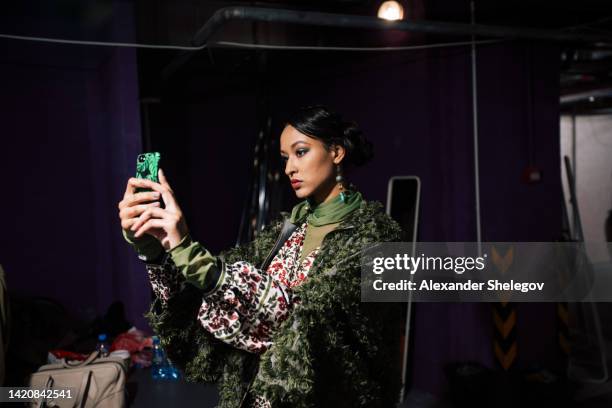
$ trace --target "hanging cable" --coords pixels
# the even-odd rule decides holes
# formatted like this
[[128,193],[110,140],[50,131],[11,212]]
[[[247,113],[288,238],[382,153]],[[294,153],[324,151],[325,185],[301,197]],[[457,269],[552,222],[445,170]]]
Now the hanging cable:
[[[482,253],[481,242],[482,239],[481,234],[480,201],[479,182],[478,129],[478,111],[477,88],[477,72],[476,45],[475,36],[472,36],[472,50],[471,54],[472,60],[472,100],[473,122],[473,135],[474,157],[474,173],[475,195],[476,234],[476,240],[478,244],[478,251],[479,257]],[[475,9],[474,0],[470,1],[471,17],[471,23],[475,25]]]
[[[408,46],[384,47],[362,47],[310,46],[295,46],[264,44],[259,44],[224,41],[218,41],[211,44],[205,44],[201,46],[188,46],[168,45],[146,44],[139,43],[117,42],[85,41],[43,37],[22,36],[5,34],[0,34],[0,38],[27,41],[73,45],[96,46],[121,47],[188,51],[195,51],[204,49],[213,46],[221,46],[256,49],[283,50],[302,50],[325,51],[402,51],[439,48],[470,45],[473,41],[450,42],[429,44]],[[475,43],[480,44],[485,44],[498,43],[505,40],[482,40]]]
[[201,50],[207,47],[206,44],[199,46],[187,46],[169,45],[147,44],[136,43],[116,42],[90,41],[82,40],[71,40],[56,38],[25,36],[5,34],[0,34],[0,38],[29,41],[49,43],[73,45],[102,46],[136,48],[161,49],[167,49],[189,51],[194,51]]
[[[452,42],[407,46],[385,47],[348,47],[328,46],[324,47],[314,46],[294,46],[278,45],[256,44],[235,42],[223,41],[218,41],[213,43],[213,45],[220,46],[274,50],[296,50],[331,51],[402,51],[440,48],[458,46],[464,46],[473,44],[473,41]],[[480,44],[488,44],[499,43],[508,40],[482,40],[475,43]]]

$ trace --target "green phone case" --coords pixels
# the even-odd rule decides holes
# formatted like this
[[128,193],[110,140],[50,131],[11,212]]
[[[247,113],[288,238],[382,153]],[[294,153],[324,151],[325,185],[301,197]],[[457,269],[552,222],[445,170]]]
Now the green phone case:
[[[138,154],[137,161],[136,174],[136,178],[147,179],[159,183],[158,174],[159,165],[161,156],[159,152],[150,152],[146,153]],[[135,192],[147,191],[151,191],[150,189],[142,188],[137,188]]]

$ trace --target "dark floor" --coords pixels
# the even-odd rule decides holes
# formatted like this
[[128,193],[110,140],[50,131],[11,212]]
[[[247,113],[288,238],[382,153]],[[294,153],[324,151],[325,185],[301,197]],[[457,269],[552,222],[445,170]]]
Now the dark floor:
[[130,375],[127,383],[128,401],[130,407],[139,408],[164,407],[177,407],[186,408],[195,407],[202,408],[215,407],[218,400],[218,394],[215,385],[187,383],[181,380],[176,382],[161,380],[152,380],[149,369],[135,369]]
[[448,408],[452,407],[451,402],[443,398],[434,396],[434,395],[425,392],[417,391],[413,390],[407,394],[402,404],[398,405],[398,408]]
[[[218,400],[218,394],[215,386],[211,385],[187,383],[183,381],[174,382],[168,381],[155,381],[151,379],[149,370],[138,369],[132,372],[129,377],[127,386],[129,397],[129,406],[135,408],[144,408],[170,406],[178,406],[186,408],[194,407],[201,408],[215,407]],[[604,384],[594,384],[582,386],[581,392],[576,395],[585,397],[580,401],[568,402],[568,406],[579,408],[612,408],[612,382]],[[412,390],[407,395],[404,401],[398,408],[452,408],[453,406],[448,398],[437,396],[424,392]]]
[[[596,395],[582,400],[578,400],[571,402],[568,401],[568,406],[579,408],[608,408],[612,407],[612,382],[605,384],[595,384],[587,387]],[[412,390],[406,397],[403,403],[397,406],[400,408],[452,408],[453,404],[446,398],[437,396],[424,392]],[[542,408],[549,408],[545,404]]]

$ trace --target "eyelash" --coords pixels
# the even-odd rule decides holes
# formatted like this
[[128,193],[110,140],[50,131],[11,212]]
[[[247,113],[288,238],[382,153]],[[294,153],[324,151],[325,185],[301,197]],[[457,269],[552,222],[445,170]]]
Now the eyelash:
[[[308,149],[299,149],[296,151],[296,155],[299,157],[301,157],[308,152]],[[289,158],[285,156],[281,156],[281,161],[284,163],[286,163],[288,159]]]

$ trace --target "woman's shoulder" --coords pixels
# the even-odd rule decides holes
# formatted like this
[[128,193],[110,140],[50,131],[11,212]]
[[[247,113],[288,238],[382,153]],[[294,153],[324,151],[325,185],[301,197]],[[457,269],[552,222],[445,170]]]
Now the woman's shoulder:
[[[384,205],[378,201],[371,201],[363,200],[361,206],[349,214],[346,218],[342,220],[337,228],[341,229],[348,226],[354,228],[353,233],[371,236],[378,241],[392,241],[399,240],[401,236],[401,226],[385,212]],[[282,229],[284,224],[289,220],[290,212],[281,211],[277,216],[273,218],[257,236],[260,241],[274,241]]]
[[346,222],[356,228],[356,232],[363,234],[370,235],[378,241],[398,241],[401,237],[401,228],[399,224],[385,212],[383,204],[378,201],[368,201],[364,200],[361,206],[347,217]]

